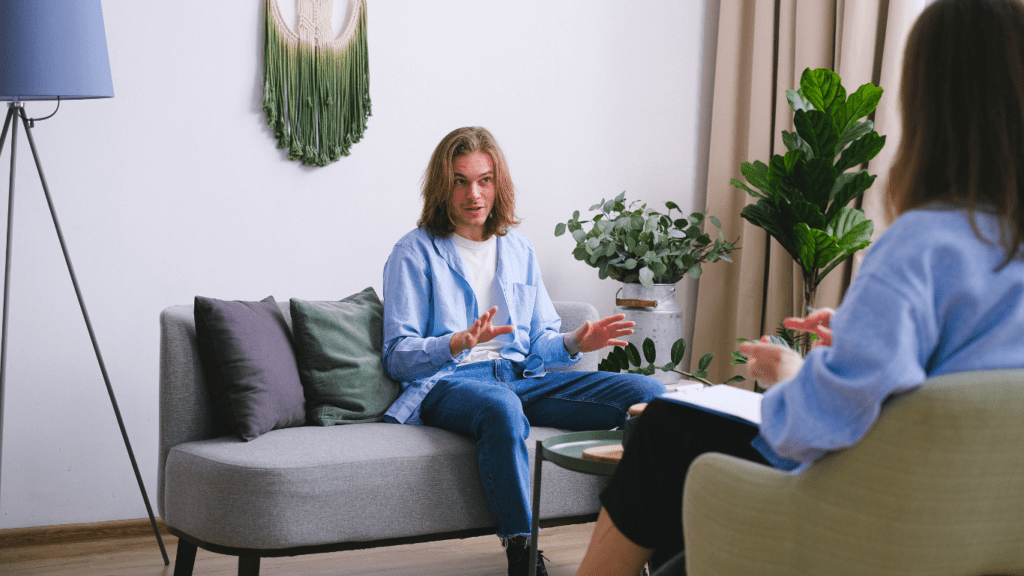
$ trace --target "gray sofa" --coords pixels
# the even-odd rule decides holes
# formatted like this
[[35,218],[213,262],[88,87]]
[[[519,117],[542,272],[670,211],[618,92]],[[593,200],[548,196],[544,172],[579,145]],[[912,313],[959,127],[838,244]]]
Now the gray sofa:
[[[275,430],[246,443],[240,440],[221,422],[209,398],[197,348],[193,305],[169,307],[161,313],[159,474],[158,479],[158,509],[170,532],[179,538],[174,574],[180,576],[192,574],[197,548],[239,557],[239,575],[257,575],[261,557],[288,556],[492,534],[496,526],[480,484],[473,442],[467,438],[436,428],[378,423],[298,427]],[[541,526],[549,526],[593,521],[599,509],[598,494],[607,479],[576,473],[545,463],[541,504]],[[555,302],[565,332],[599,316],[588,303]],[[535,442],[564,431],[552,428],[534,427],[527,442],[534,463]],[[597,355],[591,352],[573,369],[596,370]],[[279,304],[290,326],[288,302]]]

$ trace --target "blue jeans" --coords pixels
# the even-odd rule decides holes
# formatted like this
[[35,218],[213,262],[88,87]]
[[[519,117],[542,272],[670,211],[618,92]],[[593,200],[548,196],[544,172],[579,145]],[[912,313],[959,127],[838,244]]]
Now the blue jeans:
[[532,425],[578,430],[607,430],[621,427],[631,405],[652,400],[666,391],[658,380],[637,374],[581,371],[551,372],[537,378],[523,378],[521,365],[508,360],[494,360],[459,366],[453,374],[436,382],[421,404],[422,419],[426,424],[463,434],[475,440],[480,475],[484,490],[498,524],[498,537],[530,534],[532,528],[529,465],[526,441]]

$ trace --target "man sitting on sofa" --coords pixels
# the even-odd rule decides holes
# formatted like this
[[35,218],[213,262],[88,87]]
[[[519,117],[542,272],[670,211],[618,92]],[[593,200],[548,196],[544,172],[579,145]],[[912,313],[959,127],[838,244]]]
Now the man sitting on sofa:
[[[586,324],[570,334],[559,334],[560,323],[543,283],[531,242],[512,228],[518,224],[514,208],[514,189],[503,154],[492,135],[484,128],[472,127],[452,131],[437,146],[428,165],[422,192],[425,204],[417,227],[397,242],[384,268],[384,368],[393,379],[402,383],[403,392],[385,414],[385,421],[436,426],[474,438],[482,485],[498,524],[497,533],[506,549],[510,576],[529,573],[528,545],[532,524],[529,491],[529,466],[526,442],[531,424],[578,430],[612,429],[623,424],[629,406],[654,399],[666,390],[659,381],[641,375],[598,372],[551,372],[547,369],[575,364],[584,353],[612,345],[623,346],[634,325],[620,314]],[[542,558],[538,555],[537,573],[547,575]]]

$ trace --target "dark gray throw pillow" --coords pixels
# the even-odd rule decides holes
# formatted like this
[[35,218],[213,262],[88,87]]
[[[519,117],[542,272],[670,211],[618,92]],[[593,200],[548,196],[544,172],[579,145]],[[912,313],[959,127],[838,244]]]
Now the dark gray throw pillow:
[[307,418],[309,422],[325,426],[339,424],[380,421],[384,413],[399,395],[401,387],[385,374],[381,361],[383,338],[383,305],[372,287],[337,302],[313,302],[292,298],[290,304],[296,357],[307,402]]
[[196,296],[194,309],[199,353],[213,402],[234,432],[243,440],[250,441],[273,429],[303,425],[305,421],[305,401],[288,328],[283,314],[272,296],[258,302],[228,301]]

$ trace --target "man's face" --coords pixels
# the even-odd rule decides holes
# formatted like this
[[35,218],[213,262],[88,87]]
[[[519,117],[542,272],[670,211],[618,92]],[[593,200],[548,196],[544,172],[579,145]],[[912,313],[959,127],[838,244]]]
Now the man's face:
[[494,206],[494,184],[493,161],[488,153],[478,150],[455,158],[453,163],[454,167],[454,187],[451,203],[452,215],[456,227],[455,232],[466,239],[477,241],[484,241],[485,224]]

